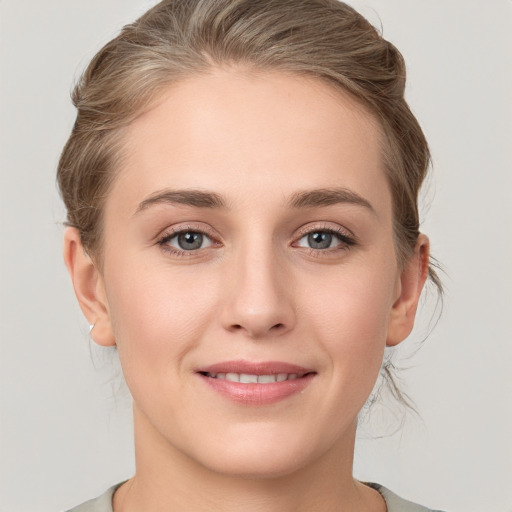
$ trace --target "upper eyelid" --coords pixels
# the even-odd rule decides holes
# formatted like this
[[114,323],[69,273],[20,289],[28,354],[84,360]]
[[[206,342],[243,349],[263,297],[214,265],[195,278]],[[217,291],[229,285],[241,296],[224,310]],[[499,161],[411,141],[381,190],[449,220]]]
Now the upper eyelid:
[[309,225],[309,224],[298,229],[298,236],[302,237],[311,233],[324,231],[329,232],[335,234],[342,234],[347,237],[355,241],[358,239],[351,230],[340,225],[336,225],[336,226],[324,224],[320,225]]
[[191,223],[187,223],[178,227],[170,226],[162,230],[156,235],[155,239],[160,241],[166,238],[171,238],[181,233],[188,232],[195,232],[200,233],[207,236],[213,240],[217,240],[221,237],[212,232],[214,231],[203,226],[200,227],[191,225]]
[[[201,223],[195,226],[193,221],[176,226],[170,226],[159,232],[154,238],[159,242],[167,238],[171,238],[181,233],[188,232],[197,232],[207,236],[214,242],[221,242],[222,236],[212,229]],[[292,236],[292,243],[305,236],[311,233],[324,231],[338,235],[342,235],[356,242],[357,238],[352,231],[345,227],[338,224],[328,224],[324,222],[318,224],[311,222],[298,228]]]

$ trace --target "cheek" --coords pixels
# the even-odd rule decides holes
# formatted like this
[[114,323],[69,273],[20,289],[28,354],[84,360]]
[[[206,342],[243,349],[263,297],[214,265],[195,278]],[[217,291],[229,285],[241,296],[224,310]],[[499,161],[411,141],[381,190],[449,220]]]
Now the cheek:
[[[347,272],[340,271],[339,275],[326,279],[322,287],[305,287],[305,294],[308,299],[308,322],[318,334],[318,338],[331,362],[334,373],[347,382],[353,383],[368,380],[370,391],[379,372],[386,342],[389,316],[392,308],[395,283],[393,278],[395,270],[389,272],[359,271]],[[385,262],[381,261],[375,268],[385,268]],[[354,386],[350,389],[357,390],[359,386]]]
[[[108,294],[111,319],[121,360],[127,381],[139,374],[143,373],[156,375],[158,368],[170,369],[179,366],[185,354],[196,346],[214,315],[215,291],[214,275],[207,281],[196,276],[192,281],[189,272],[170,271],[166,266],[146,268],[130,268],[120,262],[110,274]],[[133,279],[125,279],[126,275],[134,276]]]

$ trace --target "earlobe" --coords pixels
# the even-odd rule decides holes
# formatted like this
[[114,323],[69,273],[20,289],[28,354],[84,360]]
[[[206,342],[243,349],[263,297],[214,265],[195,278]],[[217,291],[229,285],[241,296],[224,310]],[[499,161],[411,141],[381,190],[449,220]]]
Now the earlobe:
[[405,339],[411,332],[413,328],[419,299],[428,274],[430,248],[428,239],[425,235],[420,234],[413,254],[402,271],[398,285],[398,296],[393,305],[389,320],[386,346],[393,346],[397,345]]
[[83,248],[80,235],[77,228],[67,227],[64,236],[64,260],[72,281],[75,293],[81,309],[88,321],[94,328],[91,332],[91,338],[98,344],[104,346],[113,346],[115,343],[102,276],[93,261]]

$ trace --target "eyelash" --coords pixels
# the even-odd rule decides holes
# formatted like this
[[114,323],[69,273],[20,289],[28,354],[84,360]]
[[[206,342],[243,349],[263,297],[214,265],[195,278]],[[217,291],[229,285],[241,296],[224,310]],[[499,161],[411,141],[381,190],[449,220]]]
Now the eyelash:
[[[292,246],[297,247],[295,244],[309,235],[316,233],[324,233],[334,235],[340,243],[336,246],[323,249],[317,249],[310,247],[304,247],[311,255],[324,257],[330,255],[340,250],[345,251],[357,244],[356,239],[341,228],[334,228],[325,226],[321,227],[316,226],[311,229],[305,229],[300,232],[299,237],[295,239]],[[211,243],[208,247],[220,245],[210,233],[202,228],[188,226],[183,228],[179,228],[166,233],[156,242],[164,251],[178,257],[190,257],[196,255],[198,251],[206,248],[201,248],[190,250],[184,250],[178,249],[169,245],[170,241],[182,234],[189,233],[199,234],[208,238]]]
[[337,238],[339,243],[335,247],[331,247],[323,249],[317,249],[310,247],[304,247],[311,255],[323,257],[331,256],[339,251],[346,251],[356,244],[356,239],[345,230],[341,228],[334,228],[330,226],[316,226],[312,229],[305,228],[300,234],[299,238],[293,243],[295,244],[309,235],[317,233],[324,233],[332,235]]

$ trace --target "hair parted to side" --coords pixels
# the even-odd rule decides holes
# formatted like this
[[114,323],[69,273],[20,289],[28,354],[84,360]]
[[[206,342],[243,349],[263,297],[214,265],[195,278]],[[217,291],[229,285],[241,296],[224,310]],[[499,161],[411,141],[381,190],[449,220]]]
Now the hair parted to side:
[[[379,120],[383,135],[383,158],[393,201],[395,244],[399,263],[404,264],[413,252],[419,233],[418,194],[430,165],[430,154],[424,134],[404,98],[406,73],[403,57],[393,45],[384,39],[370,23],[352,8],[337,0],[163,0],[133,23],[124,27],[119,35],[103,47],[92,60],[73,92],[73,100],[78,112],[71,135],[63,150],[58,167],[58,183],[68,214],[66,223],[78,229],[84,247],[101,268],[102,210],[123,156],[123,129],[152,103],[163,89],[184,78],[208,72],[217,66],[241,65],[260,70],[275,70],[316,77],[349,94]],[[440,293],[443,289],[432,264],[429,277]],[[388,370],[388,379],[399,398],[403,398]]]

